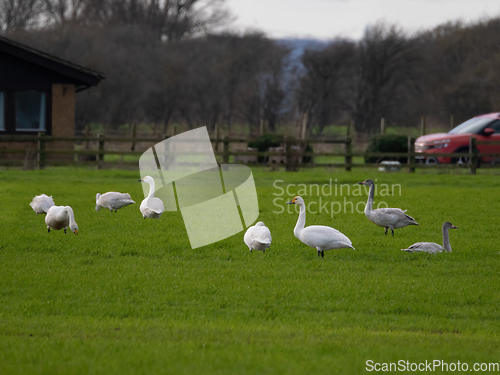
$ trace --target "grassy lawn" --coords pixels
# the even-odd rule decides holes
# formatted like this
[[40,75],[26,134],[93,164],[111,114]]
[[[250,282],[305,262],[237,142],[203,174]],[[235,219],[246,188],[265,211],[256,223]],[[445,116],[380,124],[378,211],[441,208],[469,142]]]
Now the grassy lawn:
[[[383,174],[374,169],[357,169],[352,172],[320,168],[297,173],[253,169],[259,198],[260,218],[270,229],[274,240],[268,252],[249,252],[243,242],[243,232],[218,243],[192,250],[179,212],[167,212],[158,220],[143,220],[138,208],[143,196],[138,172],[56,168],[39,171],[0,170],[0,374],[364,374],[367,359],[375,363],[405,361],[418,363],[435,360],[466,364],[500,362],[500,296],[498,223],[500,177],[490,172],[473,176],[433,172]],[[316,214],[308,213],[306,225],[319,224],[330,225],[348,235],[356,249],[329,250],[322,259],[292,235],[298,215],[286,202],[299,192],[307,203],[315,202]],[[368,197],[353,184],[368,178],[377,179],[380,189],[374,203],[386,202],[389,207],[402,207],[421,225],[398,229],[393,238],[356,211]],[[56,231],[47,232],[42,215],[36,215],[29,206],[32,196],[43,193],[52,195],[57,205],[72,205],[79,228],[78,235]],[[441,242],[441,225],[448,220],[460,228],[449,233],[453,252],[434,255],[405,253],[399,250],[418,241]],[[128,192],[137,203],[112,214],[107,210],[95,211],[95,194],[110,191]]]

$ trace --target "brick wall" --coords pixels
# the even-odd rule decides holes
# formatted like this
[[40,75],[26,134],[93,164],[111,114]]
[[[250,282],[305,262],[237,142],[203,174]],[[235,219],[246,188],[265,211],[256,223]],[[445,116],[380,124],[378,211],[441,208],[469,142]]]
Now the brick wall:
[[[75,112],[76,100],[75,85],[52,84],[52,136],[57,137],[75,137]],[[72,142],[51,142],[46,144],[47,149],[66,150],[72,150],[74,145]],[[46,160],[73,160],[73,155],[49,155]]]

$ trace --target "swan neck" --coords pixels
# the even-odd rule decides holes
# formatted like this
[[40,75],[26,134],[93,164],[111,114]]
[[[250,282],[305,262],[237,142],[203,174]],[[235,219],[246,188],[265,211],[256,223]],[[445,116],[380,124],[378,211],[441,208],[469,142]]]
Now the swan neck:
[[296,225],[294,229],[294,234],[297,236],[299,232],[303,230],[305,226],[306,214],[306,210],[304,202],[299,204],[300,210],[300,211],[298,219]]
[[152,182],[149,182],[150,187],[149,191],[148,198],[150,198],[154,196],[155,189],[155,185],[154,181],[150,181]]
[[67,212],[69,220],[69,224],[75,224],[74,213],[71,207],[67,206],[66,205],[65,211]]
[[367,203],[365,207],[365,213],[368,211],[372,211],[374,196],[374,184],[370,185],[369,193]]
[[444,227],[443,227],[442,231],[443,239],[443,246],[447,252],[451,252],[452,250],[450,245],[449,236],[449,232],[448,234],[449,229]]

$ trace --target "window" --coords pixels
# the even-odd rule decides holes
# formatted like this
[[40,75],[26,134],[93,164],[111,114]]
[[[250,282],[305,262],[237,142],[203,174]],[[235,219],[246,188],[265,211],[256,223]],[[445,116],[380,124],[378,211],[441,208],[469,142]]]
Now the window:
[[495,120],[486,127],[493,128],[495,133],[500,133],[500,120]]
[[25,92],[20,92],[16,93],[16,130],[27,131],[32,131],[36,130],[45,131],[45,121],[46,97],[45,93],[33,91],[27,91]]
[[4,98],[5,96],[3,92],[0,92],[0,131],[5,131],[5,121]]

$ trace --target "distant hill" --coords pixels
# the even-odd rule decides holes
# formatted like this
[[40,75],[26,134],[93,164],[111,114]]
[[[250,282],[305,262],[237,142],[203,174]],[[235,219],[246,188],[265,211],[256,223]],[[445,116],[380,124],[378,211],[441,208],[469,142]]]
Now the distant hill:
[[283,38],[281,39],[277,39],[277,43],[287,46],[292,49],[291,56],[290,55],[291,60],[300,58],[303,53],[305,49],[320,49],[325,47],[333,41],[327,41],[318,39],[308,38],[305,39],[301,38]]

